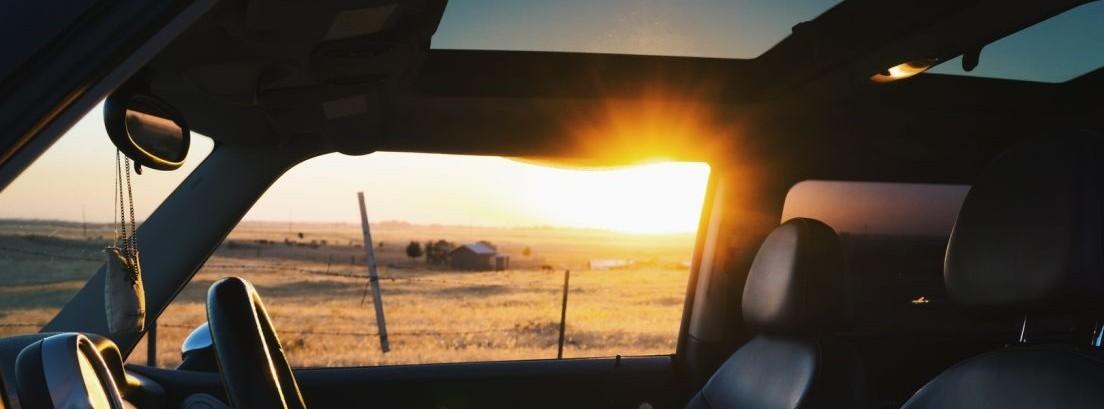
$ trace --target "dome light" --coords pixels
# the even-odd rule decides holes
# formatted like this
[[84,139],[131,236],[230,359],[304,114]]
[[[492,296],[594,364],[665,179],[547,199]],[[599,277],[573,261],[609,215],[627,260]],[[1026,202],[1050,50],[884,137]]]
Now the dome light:
[[902,63],[889,68],[885,72],[877,73],[870,77],[871,80],[878,83],[886,83],[902,79],[908,78],[925,71],[937,63],[937,59],[923,59]]

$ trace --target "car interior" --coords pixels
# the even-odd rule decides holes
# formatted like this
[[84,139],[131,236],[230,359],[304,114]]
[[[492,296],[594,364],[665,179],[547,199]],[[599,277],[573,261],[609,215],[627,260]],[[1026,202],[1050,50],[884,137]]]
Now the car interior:
[[[349,407],[456,408],[1091,408],[1104,402],[1104,50],[1096,27],[1104,27],[1104,2],[1086,0],[833,2],[819,15],[786,28],[786,36],[756,57],[738,58],[561,51],[440,48],[442,19],[461,1],[429,0],[186,0],[157,2],[80,0],[65,5],[26,2],[0,7],[0,31],[8,40],[0,72],[0,193],[84,115],[100,109],[112,144],[141,172],[173,171],[184,163],[192,131],[215,141],[211,151],[136,229],[131,207],[129,240],[41,327],[0,337],[0,408],[326,408]],[[658,355],[315,368],[294,367],[265,288],[233,275],[213,282],[205,292],[205,323],[186,338],[179,367],[144,366],[130,359],[150,329],[266,191],[298,164],[332,152],[347,155],[392,152],[498,156],[568,167],[622,166],[659,158],[708,163],[710,170],[673,354]],[[915,188],[910,197],[896,191],[899,222],[936,232],[904,240],[884,234],[856,234],[882,215],[860,204],[859,190]],[[1075,18],[1092,26],[1065,38],[1037,42],[1043,54],[1000,44],[1056,19],[1068,27]],[[941,231],[914,214],[940,205],[939,188],[949,193],[951,230]],[[798,199],[828,209],[821,213],[794,210]],[[848,186],[861,186],[831,199],[816,194]],[[1040,80],[1031,76],[1059,71],[1065,77]],[[113,285],[129,273],[139,276],[122,287]],[[841,228],[843,213],[859,228]]]

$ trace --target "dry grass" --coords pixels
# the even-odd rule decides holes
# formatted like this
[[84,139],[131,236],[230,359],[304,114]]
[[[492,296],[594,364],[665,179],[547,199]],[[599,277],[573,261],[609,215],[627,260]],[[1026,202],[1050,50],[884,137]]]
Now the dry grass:
[[[191,328],[205,320],[204,296],[207,288],[220,277],[235,275],[250,279],[261,294],[279,332],[290,359],[295,366],[340,366],[553,358],[556,354],[564,268],[572,269],[567,318],[565,357],[661,354],[674,352],[689,269],[682,265],[692,249],[691,235],[660,236],[629,236],[599,231],[562,229],[500,229],[408,225],[395,223],[372,226],[376,239],[385,243],[378,253],[384,304],[392,351],[381,354],[370,294],[363,304],[364,278],[310,273],[304,271],[366,274],[364,265],[350,265],[350,256],[362,255],[357,225],[297,225],[289,236],[287,224],[245,223],[230,236],[233,246],[224,245],[159,319],[158,365],[173,366],[179,362],[179,345]],[[44,322],[99,264],[87,261],[72,261],[55,276],[67,278],[45,284],[30,282],[0,289],[3,299],[0,310],[3,322]],[[411,239],[422,241],[441,238],[457,242],[487,238],[514,259],[512,270],[496,272],[459,272],[405,258],[401,248]],[[637,261],[632,268],[606,271],[584,269],[588,258],[625,258]],[[30,266],[35,257],[14,259],[0,252],[0,264]],[[288,246],[281,243],[286,238],[304,243],[326,241],[326,247]],[[131,362],[143,362],[146,355],[144,342],[131,354]],[[0,327],[3,333],[28,332],[29,328]],[[532,247],[533,257],[524,257],[520,253],[523,247]],[[281,242],[275,245],[257,245],[259,239]],[[555,271],[540,270],[540,265],[555,265]],[[7,244],[29,246],[26,241]]]

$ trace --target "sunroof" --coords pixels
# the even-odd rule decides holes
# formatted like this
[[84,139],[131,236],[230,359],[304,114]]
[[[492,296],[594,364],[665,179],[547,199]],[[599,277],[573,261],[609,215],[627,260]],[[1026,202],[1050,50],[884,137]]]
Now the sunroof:
[[755,58],[787,36],[795,24],[812,19],[836,4],[841,0],[748,0],[744,1],[716,0],[687,1],[683,0],[567,0],[545,1],[491,0],[450,1],[433,40],[433,48],[581,52],[737,58]]
[[961,64],[961,57],[950,60],[927,71],[935,73],[1056,83],[1070,80],[1104,66],[1104,2],[1096,1],[1075,8],[985,46],[981,53],[978,66],[971,72],[963,71]]

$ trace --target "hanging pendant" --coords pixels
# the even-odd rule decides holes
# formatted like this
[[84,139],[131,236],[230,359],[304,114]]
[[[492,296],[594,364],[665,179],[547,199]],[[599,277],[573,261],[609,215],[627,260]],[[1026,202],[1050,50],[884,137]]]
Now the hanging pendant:
[[105,280],[105,308],[108,320],[108,329],[111,334],[131,333],[144,331],[146,312],[144,291],[138,254],[136,250],[128,257],[124,249],[114,246],[109,246],[103,250],[106,257]]

